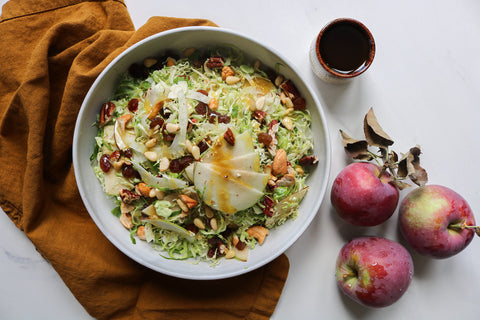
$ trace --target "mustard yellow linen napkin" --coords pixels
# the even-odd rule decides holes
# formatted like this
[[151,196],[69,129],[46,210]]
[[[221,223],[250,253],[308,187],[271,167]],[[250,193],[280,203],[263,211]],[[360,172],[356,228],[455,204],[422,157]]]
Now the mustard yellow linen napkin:
[[288,259],[283,255],[264,267],[244,275],[229,279],[214,281],[193,281],[174,278],[157,273],[138,264],[116,249],[101,233],[89,216],[82,202],[76,185],[71,157],[74,126],[79,109],[86,93],[97,76],[111,60],[129,46],[148,36],[172,28],[195,25],[216,25],[206,20],[163,17],[153,17],[143,26],[135,31],[124,2],[119,0],[94,1],[66,0],[13,0],[4,4],[0,27],[0,206],[50,263],[88,313],[98,319],[267,319],[272,315],[282,291],[289,269]]

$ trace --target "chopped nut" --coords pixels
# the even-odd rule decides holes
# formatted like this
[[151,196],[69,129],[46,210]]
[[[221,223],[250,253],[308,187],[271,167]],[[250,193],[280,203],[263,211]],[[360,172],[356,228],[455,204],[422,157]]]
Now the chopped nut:
[[217,231],[218,229],[218,224],[216,218],[212,218],[210,221],[210,225],[212,229],[212,230]]
[[227,143],[233,146],[235,145],[235,138],[233,134],[233,133],[230,128],[227,128],[226,132],[224,134],[224,138]]
[[232,69],[232,68],[228,66],[223,66],[221,74],[223,82],[224,81],[230,76],[234,76],[235,74],[235,73]]
[[192,147],[192,149],[191,153],[194,158],[198,161],[199,160],[201,155],[200,150],[200,148],[196,145]]
[[124,160],[120,160],[118,161],[114,161],[113,164],[114,169],[117,171],[121,170],[125,162]]
[[238,83],[241,79],[239,77],[235,76],[228,76],[225,80],[225,81],[228,85],[232,85]]
[[218,100],[214,99],[216,98],[211,98],[213,99],[210,99],[208,106],[211,110],[217,110],[218,108]]
[[205,214],[207,217],[208,218],[213,218],[214,216],[213,210],[210,207],[206,206],[205,209]]
[[154,162],[158,160],[158,154],[154,151],[146,151],[145,153],[144,151],[144,156],[149,160],[153,162]]
[[142,225],[137,228],[137,235],[140,240],[144,240],[145,242],[146,238],[145,231],[145,226]]
[[188,152],[192,153],[192,149],[193,145],[191,141],[187,139],[185,141],[185,146]]
[[278,75],[275,80],[274,82],[277,87],[278,87],[283,83],[284,79],[285,78],[281,75]]
[[278,187],[287,187],[291,186],[295,184],[295,176],[291,174],[288,173],[283,176],[276,182]]
[[146,142],[145,143],[145,147],[149,148],[153,148],[156,144],[157,143],[157,139],[156,138],[152,138],[150,139]]
[[189,212],[189,208],[188,207],[181,199],[177,199],[177,201],[176,201],[178,205],[183,212]]
[[257,110],[263,110],[263,109],[265,102],[266,99],[265,96],[261,96],[261,97],[257,99],[255,105]]
[[143,63],[146,68],[149,68],[156,64],[158,62],[157,59],[153,58],[147,58],[145,59],[144,59]]
[[268,165],[265,165],[263,169],[264,173],[269,174],[271,174],[272,170],[272,166],[270,164],[266,164]]
[[122,202],[129,204],[133,201],[139,199],[140,197],[139,195],[127,189],[123,189],[121,190],[120,190],[119,194],[122,200]]
[[224,63],[223,59],[221,57],[217,56],[213,56],[208,59],[206,63],[206,67],[211,69],[215,68],[219,68],[223,67]]
[[198,205],[198,201],[184,194],[180,194],[182,195],[179,195],[179,199],[190,209]]
[[163,107],[165,102],[166,101],[162,100],[154,105],[150,111],[149,116],[148,114],[148,119],[150,120],[154,119]]
[[159,171],[162,172],[166,172],[164,171],[168,170],[170,164],[170,160],[166,157],[162,157],[159,164]]
[[272,164],[272,174],[276,176],[284,174],[286,174],[288,171],[287,153],[282,149],[277,150],[277,151]]
[[152,189],[144,183],[142,181],[135,186],[136,192],[145,197],[150,197],[150,192]]
[[122,213],[120,217],[120,221],[123,226],[128,229],[131,229],[133,226],[133,224],[131,216],[129,213]]
[[231,259],[235,257],[236,255],[235,251],[230,249],[227,249],[225,253],[225,258],[227,259]]
[[289,129],[287,130],[292,131],[294,127],[291,118],[286,116],[282,119],[282,123],[286,129]]
[[264,242],[266,235],[268,235],[269,232],[268,229],[262,226],[252,226],[246,230],[247,234],[248,234],[256,239],[260,245]]
[[116,107],[114,103],[110,102],[105,102],[101,107],[99,122],[99,127],[102,127],[112,119],[113,115],[113,113]]
[[233,246],[237,246],[237,245],[239,242],[240,241],[237,235],[233,235],[232,240],[232,242]]
[[195,218],[193,221],[194,225],[200,229],[203,229],[201,230],[205,229],[205,225],[200,218]]
[[292,100],[288,97],[285,98],[285,103],[284,103],[287,108],[287,109],[295,107],[294,106]]
[[170,133],[175,133],[179,131],[180,129],[180,125],[172,123],[167,123],[165,129],[166,127],[167,132]]
[[121,201],[120,208],[121,213],[128,213],[132,211],[135,207],[132,205],[122,202]]
[[287,108],[286,110],[285,108],[284,115],[285,116],[286,116],[295,110],[294,108]]

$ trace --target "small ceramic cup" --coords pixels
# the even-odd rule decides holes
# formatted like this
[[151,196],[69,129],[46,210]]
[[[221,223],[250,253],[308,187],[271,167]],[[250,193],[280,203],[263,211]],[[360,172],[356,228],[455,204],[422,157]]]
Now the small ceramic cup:
[[375,42],[371,33],[365,25],[358,21],[350,18],[340,18],[332,21],[325,26],[314,40],[311,45],[309,54],[311,66],[314,73],[321,79],[327,82],[339,84],[347,82],[358,76],[367,70],[372,63],[375,55]]

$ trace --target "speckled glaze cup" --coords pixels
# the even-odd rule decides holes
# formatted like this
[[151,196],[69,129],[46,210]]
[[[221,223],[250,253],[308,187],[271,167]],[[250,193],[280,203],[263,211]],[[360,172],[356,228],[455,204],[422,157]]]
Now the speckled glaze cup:
[[[340,84],[348,82],[365,72],[369,68],[373,61],[375,54],[375,42],[373,36],[367,27],[357,20],[349,18],[338,18],[325,25],[316,38],[312,42],[309,53],[310,61],[312,69],[316,76],[325,81],[331,83]],[[366,52],[364,52],[365,56],[363,63],[353,70],[344,71],[333,67],[327,60],[325,56],[325,50],[328,49],[328,45],[325,34],[329,34],[331,43],[333,37],[338,36],[338,32],[335,36],[332,32],[333,28],[346,27],[357,33],[357,41],[361,40]],[[351,54],[355,55],[354,50],[349,52],[346,44],[343,54]]]

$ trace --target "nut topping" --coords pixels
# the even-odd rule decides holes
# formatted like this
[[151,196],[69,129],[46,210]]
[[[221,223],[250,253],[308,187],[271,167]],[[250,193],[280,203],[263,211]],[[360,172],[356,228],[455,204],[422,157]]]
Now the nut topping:
[[230,128],[227,128],[226,132],[224,134],[224,138],[226,142],[232,146],[236,145],[235,144],[235,138],[233,134],[233,133]]

